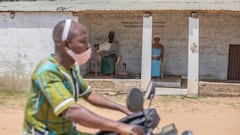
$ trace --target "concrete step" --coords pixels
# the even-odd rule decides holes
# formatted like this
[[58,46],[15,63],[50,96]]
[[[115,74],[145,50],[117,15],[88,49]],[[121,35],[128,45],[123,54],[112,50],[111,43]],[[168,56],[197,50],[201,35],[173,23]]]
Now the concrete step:
[[155,95],[187,95],[188,93],[188,89],[180,88],[168,88],[160,87],[156,87]]
[[181,81],[175,82],[165,82],[157,81],[159,82],[155,82],[155,86],[160,87],[167,87],[176,88],[180,88],[181,86]]
[[181,76],[167,76],[161,79],[153,79],[154,83],[156,87],[167,87],[176,88],[180,88],[181,86],[181,80],[182,82]]

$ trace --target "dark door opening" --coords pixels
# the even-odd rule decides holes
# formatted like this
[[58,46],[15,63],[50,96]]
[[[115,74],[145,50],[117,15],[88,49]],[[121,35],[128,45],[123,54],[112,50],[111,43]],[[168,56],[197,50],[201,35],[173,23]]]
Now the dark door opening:
[[230,45],[229,52],[229,57],[228,72],[228,80],[240,80],[240,45]]

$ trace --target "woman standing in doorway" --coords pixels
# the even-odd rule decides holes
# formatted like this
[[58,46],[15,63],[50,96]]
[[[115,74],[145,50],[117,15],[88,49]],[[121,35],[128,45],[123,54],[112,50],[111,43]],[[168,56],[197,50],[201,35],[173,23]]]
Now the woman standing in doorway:
[[161,43],[160,45],[160,36],[159,34],[155,34],[153,37],[152,52],[152,61],[151,76],[153,77],[157,77],[158,79],[163,77],[163,65],[162,67],[163,61],[164,51],[164,47]]

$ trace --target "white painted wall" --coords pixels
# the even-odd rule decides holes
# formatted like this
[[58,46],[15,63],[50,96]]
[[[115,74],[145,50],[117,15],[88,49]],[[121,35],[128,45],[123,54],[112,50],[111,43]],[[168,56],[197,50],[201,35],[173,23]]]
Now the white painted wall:
[[0,47],[0,66],[1,64],[0,73],[0,88],[5,89],[28,89],[30,86],[30,80],[31,74],[35,67],[41,59],[46,58],[49,54],[53,52],[54,47],[52,39],[52,30],[54,26],[61,20],[68,18],[73,18],[72,13],[49,13],[16,13],[14,19],[10,18],[10,13],[0,13],[0,42],[1,40]]

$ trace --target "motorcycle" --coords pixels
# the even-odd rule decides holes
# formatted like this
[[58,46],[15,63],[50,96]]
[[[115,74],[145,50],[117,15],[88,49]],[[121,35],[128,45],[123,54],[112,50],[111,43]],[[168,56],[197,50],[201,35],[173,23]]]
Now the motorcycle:
[[[145,97],[149,100],[148,110],[143,108],[144,100],[142,93],[138,88],[132,88],[129,92],[127,96],[127,106],[130,111],[134,112],[134,113],[119,120],[119,122],[122,122],[127,124],[136,125],[142,127],[145,133],[145,135],[178,135],[178,131],[174,123],[172,123],[161,128],[161,130],[158,134],[153,132],[155,128],[156,128],[160,121],[160,117],[157,112],[155,108],[151,108],[151,104],[153,99],[154,99],[155,93],[155,87],[154,82],[150,82],[146,91]],[[118,133],[107,131],[100,131],[95,135],[121,135]],[[180,135],[193,135],[193,132],[190,130],[186,130]]]

